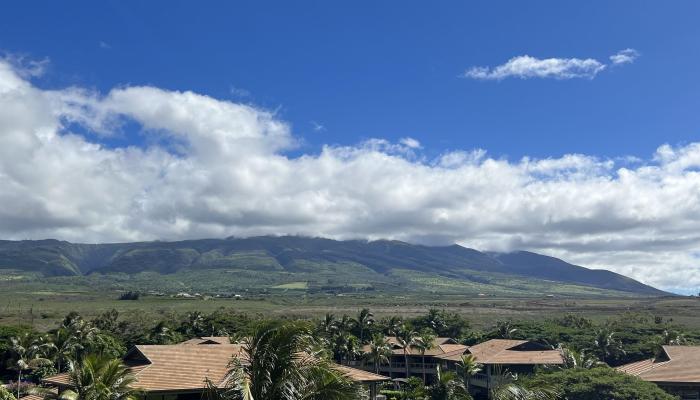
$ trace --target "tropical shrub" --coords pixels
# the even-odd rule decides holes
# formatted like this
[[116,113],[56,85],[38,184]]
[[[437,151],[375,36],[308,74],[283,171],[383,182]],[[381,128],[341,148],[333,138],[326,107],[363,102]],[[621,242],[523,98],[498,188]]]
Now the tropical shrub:
[[665,392],[653,383],[647,382],[633,376],[619,372],[609,367],[596,367],[591,369],[565,369],[539,373],[532,377],[523,381],[524,386],[534,387],[548,385],[556,390],[562,399],[573,400],[673,400],[677,398]]
[[3,386],[5,385],[0,384],[0,400],[16,400],[15,396],[9,391]]

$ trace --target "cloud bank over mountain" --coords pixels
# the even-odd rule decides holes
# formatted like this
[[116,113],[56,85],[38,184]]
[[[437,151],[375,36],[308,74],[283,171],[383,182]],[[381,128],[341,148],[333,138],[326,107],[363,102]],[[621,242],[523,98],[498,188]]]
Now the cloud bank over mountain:
[[[132,86],[118,87],[105,94],[74,87],[49,91],[33,85],[30,71],[0,60],[0,238],[55,238],[83,242],[124,241],[280,234],[316,235],[339,239],[356,238],[390,238],[432,244],[456,242],[482,250],[526,249],[549,254],[589,267],[605,267],[659,287],[694,291],[700,284],[700,142],[680,146],[662,145],[647,160],[611,160],[572,153],[559,158],[511,160],[492,158],[482,149],[447,152],[434,159],[425,158],[420,142],[408,137],[395,144],[379,138],[348,147],[326,146],[317,154],[287,155],[299,143],[288,124],[269,111],[193,93]],[[142,146],[116,147],[105,144],[127,123],[138,125],[144,138]]]

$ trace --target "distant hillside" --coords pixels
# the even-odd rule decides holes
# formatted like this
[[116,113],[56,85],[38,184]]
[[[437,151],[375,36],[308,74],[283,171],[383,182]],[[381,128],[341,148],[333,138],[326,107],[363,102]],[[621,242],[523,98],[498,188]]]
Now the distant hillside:
[[[239,271],[252,282],[266,279],[274,284],[301,281],[306,285],[360,284],[364,282],[402,286],[415,290],[450,291],[510,291],[514,293],[532,291],[565,293],[569,290],[586,292],[590,288],[644,295],[662,295],[666,293],[621,275],[606,270],[593,270],[570,264],[558,259],[530,252],[498,253],[484,253],[457,245],[437,247],[410,244],[397,241],[338,241],[326,239],[289,236],[281,237],[264,236],[241,239],[212,239],[171,242],[145,242],[110,244],[77,244],[54,240],[26,241],[0,241],[0,269],[31,272],[47,276],[73,276],[118,273],[134,274],[149,272],[168,275],[200,271],[209,274],[216,270]],[[600,295],[601,290],[591,291]]]

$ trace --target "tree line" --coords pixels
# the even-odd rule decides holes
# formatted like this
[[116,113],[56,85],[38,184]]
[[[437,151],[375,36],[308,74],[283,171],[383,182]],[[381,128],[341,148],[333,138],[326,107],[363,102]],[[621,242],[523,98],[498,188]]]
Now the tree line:
[[[628,397],[633,398],[665,399],[663,392],[635,378],[614,373],[609,367],[652,357],[658,353],[663,345],[694,343],[700,338],[700,334],[655,316],[631,313],[599,324],[582,316],[568,315],[543,321],[499,321],[484,329],[475,329],[466,318],[455,313],[434,309],[421,316],[412,318],[389,317],[377,318],[368,308],[351,315],[327,315],[318,319],[287,319],[271,320],[262,316],[231,312],[224,308],[208,314],[197,312],[167,315],[157,322],[132,315],[125,317],[112,309],[88,321],[75,313],[69,313],[56,328],[46,332],[37,332],[22,326],[0,327],[0,375],[4,381],[16,382],[9,389],[14,398],[39,389],[36,385],[42,378],[65,371],[77,382],[84,382],[78,387],[106,387],[86,380],[85,376],[100,377],[102,373],[112,377],[122,376],[111,383],[129,381],[127,371],[119,368],[119,360],[130,346],[137,344],[175,344],[192,337],[211,336],[227,336],[244,344],[251,358],[263,360],[259,364],[233,369],[235,387],[210,391],[211,398],[232,398],[247,391],[253,398],[284,399],[296,397],[273,397],[258,380],[264,365],[270,366],[271,351],[282,348],[314,355],[308,365],[298,366],[309,375],[296,374],[297,381],[289,384],[301,393],[313,393],[315,387],[335,388],[334,392],[357,396],[361,391],[333,371],[330,360],[340,364],[371,363],[377,372],[380,365],[388,363],[393,350],[386,337],[393,336],[406,361],[411,347],[421,353],[425,372],[425,354],[437,336],[451,337],[468,346],[493,338],[529,339],[561,350],[566,360],[564,367],[556,371],[543,370],[530,377],[518,377],[503,371],[502,386],[494,389],[522,398],[549,398],[588,399],[569,393],[572,379],[588,379],[588,388],[617,378],[617,386],[636,388],[656,397]],[[441,371],[435,383],[426,387],[421,379],[410,379],[403,391],[395,392],[387,388],[386,393],[396,399],[468,399],[467,387],[470,378],[482,368],[472,357],[464,356],[456,372]],[[127,397],[135,394],[123,389],[111,389],[124,392]]]

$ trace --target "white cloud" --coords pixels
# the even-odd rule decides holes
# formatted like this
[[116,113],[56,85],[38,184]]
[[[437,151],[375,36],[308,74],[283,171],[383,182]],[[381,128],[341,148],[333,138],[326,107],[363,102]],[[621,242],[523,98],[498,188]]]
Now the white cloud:
[[[287,124],[268,111],[189,92],[168,91],[153,87],[119,87],[104,95],[77,88],[46,90],[36,87],[7,62],[0,64],[0,237],[14,239],[54,237],[67,240],[89,242],[239,236],[262,234],[304,234],[339,238],[388,238],[433,244],[456,242],[483,250],[526,249],[551,254],[589,266],[610,268],[657,286],[690,289],[700,285],[700,270],[697,255],[700,237],[700,142],[678,147],[663,145],[649,159],[623,163],[576,153],[558,158],[510,160],[488,157],[484,150],[455,151],[427,160],[415,139],[395,143],[375,138],[354,146],[325,146],[320,153],[291,157],[284,154],[298,143]],[[126,119],[141,125],[148,146],[109,148],[99,143]],[[80,124],[89,134],[71,132],[73,124]]]
[[39,60],[31,58],[21,54],[9,53],[0,52],[0,63],[4,63],[8,67],[13,69],[15,74],[22,78],[27,78],[38,77],[44,74],[50,63],[50,59],[46,58]]
[[399,139],[399,143],[411,149],[419,149],[422,147],[419,141],[413,138],[407,137]]
[[231,86],[229,92],[230,90],[231,95],[237,98],[243,98],[250,97],[251,95],[250,91],[246,89],[240,88],[233,86]]
[[321,132],[326,130],[325,126],[322,124],[316,121],[311,120],[310,123],[312,126],[313,131],[317,132]]
[[[513,57],[504,64],[494,67],[477,66],[469,68],[464,72],[463,77],[481,80],[502,80],[508,78],[528,79],[533,78],[550,78],[562,80],[580,78],[593,79],[608,67],[604,63],[592,58],[581,59],[577,58],[553,58],[541,59],[526,55]],[[609,57],[614,66],[633,62],[640,55],[635,49],[625,49]]]
[[613,65],[618,65],[632,63],[640,56],[639,52],[633,49],[629,48],[620,51],[617,53],[609,57]]
[[584,78],[592,79],[599,73],[605,69],[605,65],[594,59],[588,59],[568,58],[570,59],[556,58],[540,59],[526,55],[512,58],[504,64],[492,68],[488,67],[473,67],[467,70],[464,74],[465,77],[483,80],[500,80],[511,77],[515,77],[523,79],[534,78],[550,78],[561,79]]

